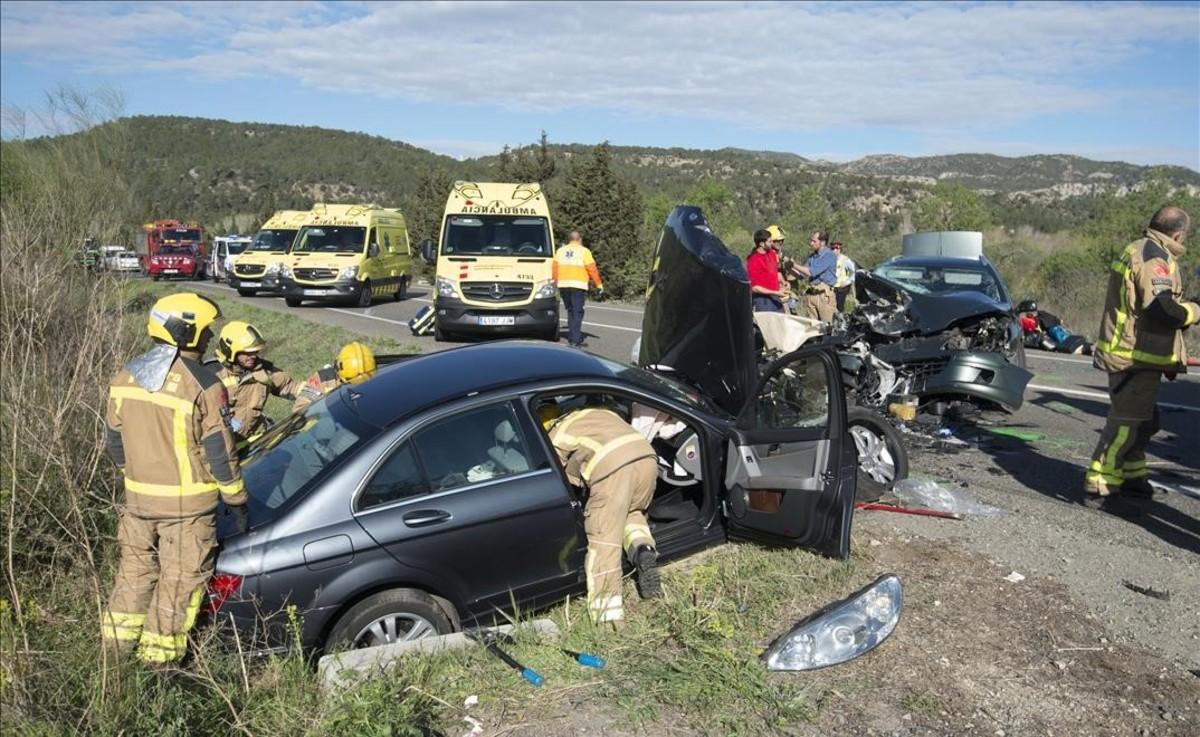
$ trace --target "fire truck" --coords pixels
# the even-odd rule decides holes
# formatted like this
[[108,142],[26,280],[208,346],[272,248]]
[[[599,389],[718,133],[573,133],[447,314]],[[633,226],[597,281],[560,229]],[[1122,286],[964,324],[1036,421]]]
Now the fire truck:
[[186,224],[176,220],[154,220],[143,225],[145,251],[147,255],[147,269],[152,279],[169,278],[203,279],[206,271],[206,253],[203,228],[193,223]]

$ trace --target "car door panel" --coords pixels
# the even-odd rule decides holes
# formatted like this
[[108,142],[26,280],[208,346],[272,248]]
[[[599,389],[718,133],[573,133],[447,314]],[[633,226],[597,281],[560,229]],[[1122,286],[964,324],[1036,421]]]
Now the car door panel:
[[803,547],[842,559],[849,555],[849,538],[855,484],[854,467],[846,464],[846,411],[838,364],[831,351],[809,347],[789,354],[768,366],[729,435],[725,473],[726,507],[730,535],[769,543]]

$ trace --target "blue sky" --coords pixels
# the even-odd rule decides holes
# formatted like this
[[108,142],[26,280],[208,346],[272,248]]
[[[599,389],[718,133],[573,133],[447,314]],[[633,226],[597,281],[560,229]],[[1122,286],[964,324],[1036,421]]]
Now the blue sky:
[[356,130],[398,139],[458,157],[495,153],[502,145],[530,143],[545,128],[552,141],[705,148],[735,147],[793,152],[813,158],[848,160],[868,154],[1065,153],[1146,164],[1169,163],[1200,169],[1200,3],[498,3],[101,3],[1,2],[0,7],[0,94],[8,136],[19,135],[23,116],[25,135],[44,133],[48,125],[37,117],[46,91],[64,85],[85,91],[111,87],[122,94],[126,114],[177,114]]

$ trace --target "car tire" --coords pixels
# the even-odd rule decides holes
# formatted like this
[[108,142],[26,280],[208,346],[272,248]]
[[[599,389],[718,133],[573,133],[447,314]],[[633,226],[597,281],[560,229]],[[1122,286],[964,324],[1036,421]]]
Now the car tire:
[[371,306],[372,298],[371,284],[370,284],[369,280],[363,282],[361,290],[355,304],[358,308],[367,308]]
[[380,592],[363,599],[342,614],[331,629],[325,643],[325,650],[352,649],[381,645],[401,641],[409,641],[451,633],[454,629],[451,617],[431,595],[418,589],[400,588]]
[[1027,361],[1025,347],[1022,342],[1018,342],[1016,349],[1011,360],[1016,366],[1023,369],[1027,368]]
[[400,283],[398,290],[394,293],[393,298],[397,302],[401,301],[407,297],[408,281],[408,277],[402,277]]
[[898,481],[907,477],[909,469],[907,450],[898,432],[885,418],[870,410],[860,407],[850,407],[847,414],[847,429],[858,454],[859,461],[856,491],[856,499],[860,501],[876,501]]
[[159,275],[153,274],[151,276],[152,281],[156,281],[155,282],[159,281],[161,277]]
[[435,322],[434,329],[434,336],[435,342],[447,342],[450,340],[450,336],[449,332],[442,329],[440,325]]
[[302,304],[302,299],[297,297],[285,297],[285,302],[287,306],[293,308],[298,307]]
[[251,289],[246,289],[238,288],[237,291],[238,294],[243,297],[251,297],[255,296],[255,290]]
[[556,324],[554,327],[541,332],[539,337],[551,343],[557,343],[559,339],[559,328]]

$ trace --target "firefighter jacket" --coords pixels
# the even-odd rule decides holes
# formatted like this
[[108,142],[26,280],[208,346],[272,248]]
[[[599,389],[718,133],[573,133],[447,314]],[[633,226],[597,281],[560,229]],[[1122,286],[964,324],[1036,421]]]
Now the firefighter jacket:
[[124,471],[127,510],[138,517],[157,519],[185,518],[213,511],[220,495],[229,506],[245,504],[246,495],[228,424],[229,412],[226,389],[212,371],[200,362],[198,353],[183,352],[175,357],[153,391],[139,382],[134,361],[117,373],[110,385],[106,419],[106,448],[111,458]]
[[586,408],[566,414],[550,428],[549,438],[565,470],[570,484],[581,487],[592,487],[616,471],[640,459],[657,457],[654,449],[646,439],[613,411],[599,408]]
[[311,375],[299,389],[292,409],[293,413],[302,411],[311,404],[338,387],[340,384],[335,367],[328,365]]
[[1167,372],[1186,372],[1187,357],[1182,331],[1200,320],[1200,305],[1183,300],[1178,260],[1186,253],[1183,245],[1157,231],[1147,229],[1145,237],[1128,245],[1112,265],[1099,337],[1095,345],[1094,366],[1109,372],[1132,370],[1151,370]]
[[598,288],[602,287],[602,282],[596,263],[590,250],[577,241],[573,241],[555,251],[552,266],[552,273],[559,289],[570,288],[587,290],[589,278]]
[[238,366],[222,366],[216,374],[227,390],[232,417],[231,427],[239,437],[252,438],[264,430],[264,409],[269,395],[273,395],[294,400],[300,391],[300,384],[289,375],[266,360],[261,360],[254,370],[245,370]]

